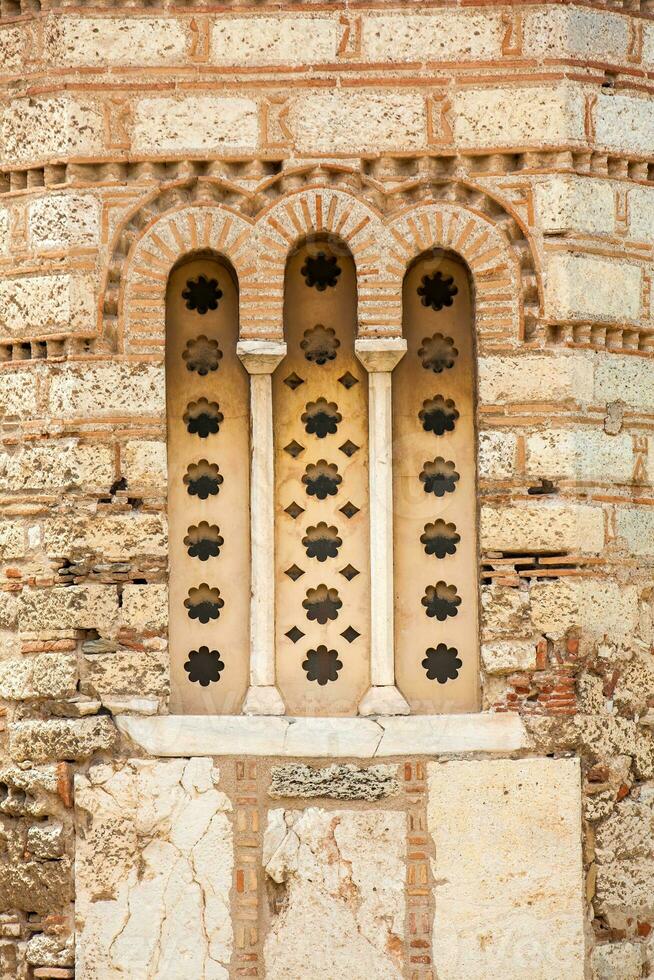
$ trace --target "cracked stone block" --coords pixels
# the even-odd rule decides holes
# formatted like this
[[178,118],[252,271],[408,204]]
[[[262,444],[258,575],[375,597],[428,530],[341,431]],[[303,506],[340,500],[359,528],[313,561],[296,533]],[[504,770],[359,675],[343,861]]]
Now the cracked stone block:
[[314,963],[321,977],[346,977],[350,980],[395,980],[402,975],[402,940],[404,935],[405,903],[404,897],[406,836],[405,815],[399,812],[327,810],[311,807],[301,811],[270,810],[264,840],[264,862],[267,874],[285,889],[286,900],[272,922],[265,941],[264,954],[267,980],[296,980],[307,975],[307,963]]
[[558,980],[562,977],[577,980],[584,978],[584,921],[582,903],[580,776],[578,759],[535,759],[460,761],[428,765],[428,828],[435,845],[434,875],[436,911],[433,936],[433,959],[437,976],[463,980],[501,976],[505,980]]
[[182,976],[199,980],[227,980],[233,940],[229,906],[233,869],[233,847],[228,798],[215,787],[219,776],[210,759],[196,758],[189,760],[131,760],[92,767],[87,775],[77,774],[75,784],[78,831],[75,869],[77,950],[76,975],[80,980],[104,980],[119,976],[125,980],[173,980]]
[[381,765],[364,768],[349,764],[336,764],[326,767],[318,767],[302,764],[292,764],[272,767],[269,795],[273,797],[298,797],[302,798],[321,797],[350,800],[358,799],[370,801],[390,796],[398,792],[397,767],[392,765]]

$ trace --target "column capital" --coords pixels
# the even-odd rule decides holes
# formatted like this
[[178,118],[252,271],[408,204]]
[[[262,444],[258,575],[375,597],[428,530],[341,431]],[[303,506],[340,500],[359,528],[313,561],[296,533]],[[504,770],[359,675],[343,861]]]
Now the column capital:
[[355,341],[355,354],[368,372],[391,372],[403,357],[407,350],[407,342],[403,337],[361,338]]
[[287,353],[287,346],[285,342],[266,340],[242,340],[237,343],[237,355],[250,375],[263,374],[271,374]]

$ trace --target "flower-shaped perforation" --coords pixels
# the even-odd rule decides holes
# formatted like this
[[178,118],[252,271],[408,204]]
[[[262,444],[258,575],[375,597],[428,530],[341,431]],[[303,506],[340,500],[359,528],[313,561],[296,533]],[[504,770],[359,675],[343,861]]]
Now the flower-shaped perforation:
[[309,526],[306,530],[306,536],[302,539],[302,543],[306,550],[307,557],[316,558],[319,562],[323,562],[329,558],[337,557],[339,548],[343,543],[335,526],[329,526],[324,522],[320,522],[315,526]]
[[334,329],[317,323],[315,326],[305,331],[300,346],[307,361],[323,366],[327,362],[335,359],[337,349],[340,345]]
[[198,373],[200,376],[204,376],[218,368],[223,355],[216,340],[209,338],[205,335],[201,335],[193,339],[187,341],[186,347],[182,354],[182,358],[186,362],[186,366],[189,371]]
[[183,419],[189,434],[196,434],[201,438],[206,438],[210,435],[218,433],[224,417],[220,411],[218,402],[210,402],[202,396],[198,401],[189,403]]
[[426,657],[422,661],[422,665],[429,680],[437,680],[439,684],[444,684],[449,680],[456,680],[463,663],[456,648],[450,648],[444,643],[439,643],[436,648],[427,648]]
[[319,291],[323,291],[328,287],[335,287],[341,272],[336,256],[330,255],[323,251],[318,251],[315,256],[307,255],[305,262],[300,271],[308,287],[314,287]]
[[422,345],[419,349],[418,354],[425,369],[439,374],[444,370],[452,368],[458,355],[458,350],[454,345],[453,339],[437,332],[430,338],[423,338]]
[[443,457],[438,457],[432,461],[426,461],[420,474],[420,480],[423,484],[423,488],[426,493],[433,493],[436,497],[441,497],[448,493],[454,492],[461,475],[456,471],[454,462],[450,460],[446,461]]
[[221,597],[219,589],[209,587],[205,582],[198,587],[188,589],[188,598],[184,601],[184,605],[187,610],[190,619],[197,619],[201,623],[205,624],[212,620],[218,619],[221,609],[224,605],[224,601]]
[[210,524],[206,521],[202,521],[197,525],[189,526],[184,542],[189,556],[205,561],[212,557],[217,557],[224,542],[218,525]]
[[204,500],[219,493],[220,486],[223,482],[223,476],[220,474],[218,464],[210,463],[205,459],[201,459],[197,464],[190,464],[182,481],[187,487],[187,491],[190,496],[196,496],[200,499]]
[[186,302],[186,307],[190,310],[196,310],[199,314],[204,315],[210,310],[217,309],[219,300],[222,298],[223,294],[219,287],[216,279],[209,279],[201,273],[196,280],[188,280],[185,288],[182,292],[182,297]]
[[335,402],[328,402],[325,398],[321,397],[314,402],[307,403],[305,412],[300,417],[305,426],[305,431],[309,434],[315,434],[319,438],[323,438],[330,434],[336,434],[338,425],[342,420],[342,416]]
[[322,584],[315,588],[307,589],[305,601],[301,604],[306,611],[307,619],[317,622],[322,625],[338,617],[338,611],[343,606],[337,590]]
[[317,681],[320,686],[324,686],[330,681],[336,681],[343,665],[338,656],[337,651],[328,649],[326,645],[319,645],[316,649],[312,649],[307,652],[307,658],[302,664],[309,681]]
[[435,556],[440,559],[455,553],[461,537],[457,532],[455,524],[446,522],[438,518],[435,522],[426,524],[420,539],[426,554]]
[[457,616],[458,608],[461,603],[461,598],[457,593],[456,586],[447,584],[443,581],[439,581],[435,586],[428,586],[421,601],[426,611],[427,616],[443,622],[449,617]]
[[430,307],[435,311],[439,311],[444,307],[452,306],[454,296],[458,293],[458,288],[454,283],[453,276],[444,276],[439,270],[431,275],[423,275],[422,280],[422,285],[418,287],[417,292],[420,297],[423,306]]
[[305,473],[302,477],[302,481],[305,485],[307,495],[316,496],[320,501],[336,494],[342,479],[335,464],[328,463],[323,458],[315,464],[309,464],[306,468]]
[[445,399],[440,395],[424,401],[422,410],[418,414],[424,430],[439,436],[454,430],[456,422],[459,417],[459,413],[455,406],[455,402],[451,399]]
[[203,646],[189,652],[189,660],[183,666],[189,677],[189,681],[199,684],[203,687],[207,687],[210,683],[219,681],[221,673],[226,665],[222,662],[220,652],[216,650],[210,650],[208,646]]

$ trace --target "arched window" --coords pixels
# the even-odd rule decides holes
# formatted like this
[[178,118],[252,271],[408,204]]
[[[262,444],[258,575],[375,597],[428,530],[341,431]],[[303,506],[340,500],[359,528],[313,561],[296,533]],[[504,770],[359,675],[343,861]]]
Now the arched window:
[[284,327],[288,353],[273,375],[276,495],[276,621],[277,683],[290,715],[353,715],[370,682],[369,651],[369,554],[367,376],[354,351],[357,317],[356,269],[350,252],[337,240],[316,238],[295,251],[288,259],[285,278]]
[[422,255],[407,271],[403,288],[403,329],[408,351],[393,372],[394,531],[396,670],[397,684],[414,713],[459,712],[478,709],[478,624],[475,381],[473,300],[467,268],[460,260],[437,249]]
[[169,543],[170,566],[169,591],[169,637],[171,664],[171,711],[187,713],[238,713],[247,687],[250,583],[249,560],[249,380],[235,352],[238,336],[238,286],[232,268],[214,257],[201,255],[187,259],[170,273],[166,298],[166,362]]

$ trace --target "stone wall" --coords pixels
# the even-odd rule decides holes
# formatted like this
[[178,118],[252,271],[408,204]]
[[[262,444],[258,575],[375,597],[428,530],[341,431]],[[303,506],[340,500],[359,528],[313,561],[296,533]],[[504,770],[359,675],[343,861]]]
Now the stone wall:
[[[3,433],[0,461],[0,696],[2,709],[0,977],[28,980],[267,976],[356,975],[426,980],[494,975],[628,980],[652,974],[654,761],[653,615],[654,521],[653,97],[654,5],[650,0],[596,3],[272,4],[89,6],[4,0],[0,5],[0,405]],[[350,728],[343,748],[326,721],[316,729],[237,727],[227,750],[200,725],[181,758],[159,734],[168,711],[166,470],[162,300],[169,268],[181,254],[207,245],[228,256],[240,276],[242,337],[279,339],[285,255],[301,235],[322,230],[342,234],[358,262],[360,336],[397,335],[401,328],[401,282],[408,261],[433,244],[455,249],[471,267],[477,302],[482,714],[449,742],[449,718],[395,737],[388,757],[377,759],[382,729]],[[503,743],[481,734],[490,715],[513,717],[520,737]]]

